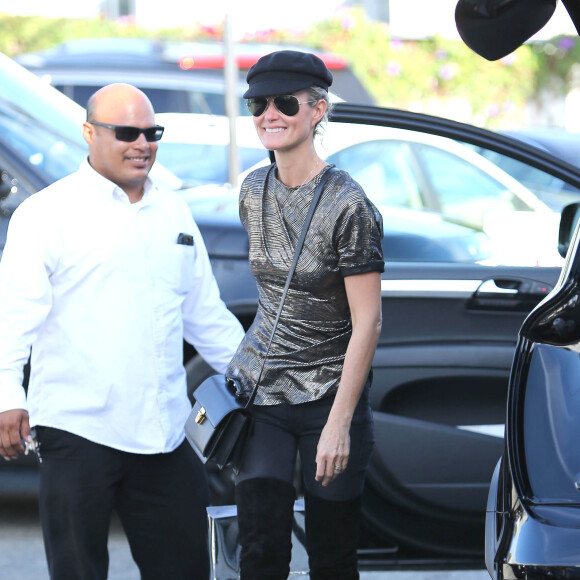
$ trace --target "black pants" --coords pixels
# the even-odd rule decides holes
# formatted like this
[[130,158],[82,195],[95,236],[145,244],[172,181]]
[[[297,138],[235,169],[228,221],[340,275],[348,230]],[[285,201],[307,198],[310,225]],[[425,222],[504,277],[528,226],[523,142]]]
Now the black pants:
[[293,483],[297,452],[300,456],[304,488],[308,493],[319,498],[334,501],[350,500],[362,495],[365,477],[374,445],[374,430],[369,398],[370,380],[363,392],[353,415],[350,432],[350,454],[347,467],[334,481],[325,488],[319,482],[315,481],[317,448],[321,433],[326,423],[334,400],[333,395],[313,402],[293,405],[287,404],[264,406],[253,406],[252,411],[255,421],[252,435],[248,439],[244,452],[242,467],[236,479],[236,483],[255,478],[273,478]]
[[186,442],[171,453],[148,455],[128,453],[112,449],[58,429],[39,427],[37,431],[42,461],[40,465],[40,517],[51,580],[106,580],[109,561],[107,546],[112,511],[117,513],[127,536],[132,555],[139,568],[142,580],[206,580],[209,576],[209,562],[206,508],[210,497],[204,468]]
[[350,454],[346,469],[325,488],[315,480],[317,446],[335,398],[327,397],[317,401],[292,405],[253,406],[252,413],[255,420],[253,431],[246,444],[242,467],[236,478],[236,492],[241,549],[240,566],[241,578],[245,580],[281,580],[288,577],[291,558],[291,536],[294,496],[293,478],[297,454],[300,455],[305,498],[306,542],[309,559],[310,577],[317,580],[358,579],[357,552],[360,503],[366,473],[374,444],[372,413],[369,404],[369,383],[367,385],[354,412],[350,429]]

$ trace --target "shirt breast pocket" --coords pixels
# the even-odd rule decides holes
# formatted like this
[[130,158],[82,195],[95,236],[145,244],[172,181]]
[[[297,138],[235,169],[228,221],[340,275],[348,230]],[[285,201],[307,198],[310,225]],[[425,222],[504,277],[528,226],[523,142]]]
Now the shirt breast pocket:
[[191,245],[175,244],[160,256],[160,262],[158,266],[160,269],[160,277],[165,283],[169,290],[180,295],[186,295],[192,288],[194,279],[195,259],[195,247]]

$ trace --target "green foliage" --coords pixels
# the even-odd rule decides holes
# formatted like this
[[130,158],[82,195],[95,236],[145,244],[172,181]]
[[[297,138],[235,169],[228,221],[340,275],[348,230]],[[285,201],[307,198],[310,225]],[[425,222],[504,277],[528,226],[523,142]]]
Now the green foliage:
[[[309,46],[344,55],[357,75],[379,105],[401,108],[441,115],[485,126],[499,127],[503,124],[517,123],[526,103],[533,101],[541,90],[547,87],[564,92],[580,85],[580,64],[580,38],[558,37],[547,43],[524,45],[507,57],[495,62],[485,61],[459,41],[451,41],[438,37],[422,40],[400,40],[391,36],[387,25],[369,20],[361,9],[353,8],[342,12],[339,16],[317,23],[302,35],[283,30],[269,30],[249,36],[244,40]],[[209,27],[199,25],[153,32],[124,21],[114,22],[97,19],[53,19],[34,16],[25,17],[0,14],[0,51],[10,56],[49,48],[61,42],[77,38],[133,37],[152,37],[175,40],[222,40],[223,26]]]
[[31,52],[49,48],[59,43],[75,38],[109,37],[130,35],[130,29],[126,27],[122,28],[114,23],[104,21],[96,19],[73,19],[61,18],[57,19],[34,16],[15,16],[0,14],[0,51],[12,57],[25,52]]
[[401,108],[453,117],[483,125],[498,125],[514,115],[533,96],[536,89],[535,79],[538,64],[529,47],[523,46],[507,58],[492,63],[485,61],[465,46],[464,42],[447,40],[437,37],[426,40],[404,41],[391,37],[387,25],[369,21],[361,10],[352,10],[341,17],[318,23],[306,37],[307,42],[347,57],[356,73],[380,105]]
[[580,60],[580,37],[558,36],[545,43],[539,43],[532,46],[532,51],[537,63],[537,71],[535,82],[538,89],[549,87],[564,94],[572,88],[578,88],[580,82],[577,71]]

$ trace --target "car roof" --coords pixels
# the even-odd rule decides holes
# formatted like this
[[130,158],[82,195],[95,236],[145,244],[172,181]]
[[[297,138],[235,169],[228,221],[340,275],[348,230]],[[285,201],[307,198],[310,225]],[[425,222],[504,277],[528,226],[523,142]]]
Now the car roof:
[[[147,62],[151,68],[161,68],[177,64],[184,70],[193,69],[217,69],[223,71],[225,64],[225,50],[223,42],[189,42],[169,41],[144,38],[91,38],[87,39],[77,39],[61,43],[52,48],[32,53],[26,53],[16,57],[17,62],[27,67],[42,67],[46,66],[70,68],[74,67],[85,68],[89,56],[91,67],[112,67],[119,68],[132,66],[136,62]],[[283,45],[263,43],[248,43],[243,42],[234,44],[234,52],[239,69],[248,69],[263,55],[280,49],[311,52],[320,57],[331,71],[343,70],[349,66],[347,60],[339,55],[302,46]]]
[[[150,78],[163,73],[177,73],[184,78],[197,78],[212,79],[224,86],[225,46],[220,42],[178,42],[139,38],[102,38],[98,39],[78,39],[60,44],[47,50],[19,55],[15,60],[37,74],[50,74],[59,79],[64,78],[63,71],[83,73],[102,70],[111,73],[116,70],[127,71],[134,85],[138,76]],[[247,85],[245,79],[247,71],[260,57],[275,50],[290,49],[312,52],[321,58],[332,72],[334,80],[332,91],[341,99],[362,104],[373,104],[373,99],[353,72],[343,56],[302,46],[298,46],[258,43],[235,43],[234,48],[241,86],[245,89]],[[87,81],[87,76],[78,76],[79,80]],[[69,73],[69,81],[75,77]]]
[[126,70],[122,68],[96,68],[91,67],[74,69],[53,67],[43,67],[39,73],[38,69],[28,68],[42,78],[46,77],[55,84],[101,85],[103,84],[123,81],[148,87],[165,88],[186,88],[190,86],[202,87],[206,84],[208,88],[215,87],[222,89],[226,81],[212,73],[202,73],[191,76],[180,74],[175,75],[175,70],[161,70],[154,72],[140,69]]

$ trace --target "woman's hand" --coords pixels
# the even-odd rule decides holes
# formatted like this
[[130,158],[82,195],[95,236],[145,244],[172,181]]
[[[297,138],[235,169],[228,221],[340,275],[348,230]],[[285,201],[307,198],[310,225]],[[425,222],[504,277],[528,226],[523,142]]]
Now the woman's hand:
[[327,422],[321,434],[317,449],[316,463],[317,467],[315,480],[327,486],[347,468],[350,451],[350,438],[349,434],[352,417],[369,372],[381,328],[381,307],[380,272],[372,272],[345,277],[345,285],[350,308],[353,327],[352,335],[346,352],[341,379]]
[[340,424],[335,420],[329,419],[321,434],[317,449],[316,461],[317,467],[315,479],[321,483],[324,488],[335,479],[347,468],[350,451],[350,422]]

